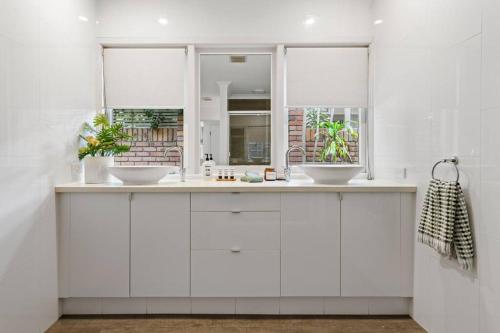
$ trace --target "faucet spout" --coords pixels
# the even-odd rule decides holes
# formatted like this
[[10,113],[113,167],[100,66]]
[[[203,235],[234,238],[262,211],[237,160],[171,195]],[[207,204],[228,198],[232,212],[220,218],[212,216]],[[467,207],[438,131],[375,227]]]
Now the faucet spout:
[[185,171],[184,164],[183,151],[182,147],[169,147],[171,148],[166,148],[164,152],[164,157],[166,157],[169,152],[172,151],[176,151],[179,153],[180,157],[180,164],[179,173],[181,182],[184,182],[185,180]]
[[301,152],[304,157],[306,154],[305,150],[301,147],[296,145],[293,145],[286,151],[285,166],[284,172],[286,181],[289,182],[291,178],[291,169],[289,165],[290,153],[293,151],[297,151]]

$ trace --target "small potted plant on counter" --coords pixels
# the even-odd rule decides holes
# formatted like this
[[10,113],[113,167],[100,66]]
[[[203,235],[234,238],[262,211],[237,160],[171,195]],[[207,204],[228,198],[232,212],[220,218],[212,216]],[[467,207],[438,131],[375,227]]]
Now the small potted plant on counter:
[[111,124],[105,114],[98,114],[93,121],[93,127],[85,122],[83,130],[85,134],[80,134],[80,137],[84,140],[85,146],[79,148],[78,155],[79,159],[84,161],[84,173],[85,183],[89,183],[93,184],[107,182],[109,174],[106,167],[114,165],[114,155],[130,151],[130,146],[122,143],[124,141],[131,140],[132,136],[128,135],[123,129],[123,124],[119,123],[115,123]]

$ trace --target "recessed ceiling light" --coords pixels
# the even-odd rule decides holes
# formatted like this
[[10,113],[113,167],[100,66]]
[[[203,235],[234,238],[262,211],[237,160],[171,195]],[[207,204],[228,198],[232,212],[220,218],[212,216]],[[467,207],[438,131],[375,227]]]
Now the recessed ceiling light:
[[160,17],[158,20],[158,22],[160,25],[164,25],[164,26],[168,24],[168,19],[164,17]]
[[304,22],[305,25],[309,26],[315,23],[316,21],[315,17],[308,17]]
[[373,22],[374,25],[378,25],[383,23],[383,20],[382,19],[378,19]]
[[88,20],[88,17],[80,15],[79,17],[78,15],[78,20],[82,21],[83,22],[88,22],[89,18]]

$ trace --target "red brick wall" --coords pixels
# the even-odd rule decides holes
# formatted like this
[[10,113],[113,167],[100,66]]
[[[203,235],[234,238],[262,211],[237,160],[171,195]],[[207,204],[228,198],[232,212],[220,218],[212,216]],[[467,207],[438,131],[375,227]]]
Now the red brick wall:
[[[307,128],[304,136],[303,131],[304,113],[302,108],[290,108],[288,118],[288,134],[289,146],[296,145],[303,147],[306,151],[306,162],[313,162],[314,156],[315,129]],[[345,136],[349,150],[350,155],[353,163],[359,163],[359,145],[358,138],[354,138],[346,133]],[[303,162],[303,158],[301,153],[295,151],[290,153],[290,160],[291,164],[299,164]],[[324,145],[321,139],[317,144],[315,163],[319,161],[320,152]],[[348,161],[340,161],[336,163],[351,163]]]
[[183,117],[179,115],[177,128],[167,128],[151,129],[145,128],[131,129],[127,129],[127,133],[134,136],[133,142],[126,142],[131,144],[130,151],[115,157],[115,165],[180,165],[180,155],[176,152],[170,152],[165,158],[163,155],[166,148],[176,146],[183,146]]

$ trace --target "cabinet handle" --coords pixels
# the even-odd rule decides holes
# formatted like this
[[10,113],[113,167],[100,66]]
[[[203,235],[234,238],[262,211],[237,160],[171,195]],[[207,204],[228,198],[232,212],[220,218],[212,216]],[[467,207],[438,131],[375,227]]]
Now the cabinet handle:
[[231,212],[235,214],[237,214],[241,213],[241,210],[239,209],[233,209]]
[[236,246],[231,248],[231,252],[236,253],[237,253],[241,252],[241,248]]

